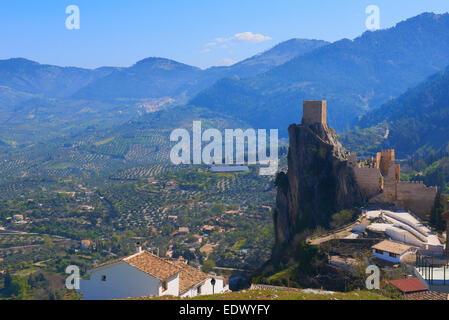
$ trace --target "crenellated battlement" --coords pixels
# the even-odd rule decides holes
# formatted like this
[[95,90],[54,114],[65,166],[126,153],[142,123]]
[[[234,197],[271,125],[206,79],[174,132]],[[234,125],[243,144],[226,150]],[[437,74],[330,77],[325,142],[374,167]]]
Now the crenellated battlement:
[[424,191],[425,190],[432,191],[437,191],[438,187],[434,186],[429,186],[425,185],[423,181],[399,181],[398,184],[399,185],[405,186],[410,185],[417,185],[422,187]]
[[384,150],[376,154],[376,158],[372,157],[363,161],[358,160],[355,153],[350,153],[348,160],[348,166],[352,167],[358,184],[364,193],[366,198],[376,202],[378,201],[392,203],[401,208],[410,210],[423,217],[429,216],[438,188],[433,186],[426,186],[423,181],[400,181],[400,165],[395,164],[395,152],[392,148],[391,150]]

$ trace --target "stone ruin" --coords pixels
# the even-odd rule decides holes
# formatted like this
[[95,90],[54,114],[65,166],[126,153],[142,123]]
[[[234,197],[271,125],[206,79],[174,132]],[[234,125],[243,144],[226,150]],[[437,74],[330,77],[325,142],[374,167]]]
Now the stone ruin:
[[438,190],[437,187],[428,187],[421,181],[405,182],[407,181],[400,181],[400,165],[395,163],[395,151],[393,149],[382,151],[376,154],[376,158],[372,157],[364,161],[358,160],[355,153],[349,153],[348,165],[352,167],[354,171],[356,180],[366,199],[371,203],[392,203],[399,209],[409,210],[422,218],[428,218],[433,205]]
[[[355,175],[356,181],[360,188],[365,199],[372,203],[390,203],[395,205],[399,209],[409,210],[423,218],[428,218],[438,190],[437,187],[427,187],[422,181],[412,182],[408,182],[400,181],[400,165],[395,163],[395,151],[392,149],[378,152],[375,158],[373,157],[364,161],[358,160],[355,153],[349,153],[348,158],[348,166],[352,167]],[[303,102],[303,116],[302,121],[303,125],[307,125],[320,124],[327,127],[327,102],[324,100],[312,101],[314,100],[307,100]]]

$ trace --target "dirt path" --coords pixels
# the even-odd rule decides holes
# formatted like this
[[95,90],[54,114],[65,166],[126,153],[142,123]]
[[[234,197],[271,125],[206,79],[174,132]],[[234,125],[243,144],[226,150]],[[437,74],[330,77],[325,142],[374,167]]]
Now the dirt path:
[[360,223],[360,216],[354,223],[348,226],[341,230],[336,231],[338,232],[333,233],[320,237],[311,239],[307,239],[307,243],[314,245],[318,245],[324,242],[326,242],[333,239],[340,239],[344,238],[348,235],[348,231],[350,234],[352,231],[352,227]]
[[324,242],[326,242],[333,239],[337,239],[344,238],[347,234],[349,232],[352,230],[352,226],[347,227],[347,228],[336,233],[331,234],[326,236],[313,239],[312,240],[308,239],[308,243],[314,245],[318,245]]

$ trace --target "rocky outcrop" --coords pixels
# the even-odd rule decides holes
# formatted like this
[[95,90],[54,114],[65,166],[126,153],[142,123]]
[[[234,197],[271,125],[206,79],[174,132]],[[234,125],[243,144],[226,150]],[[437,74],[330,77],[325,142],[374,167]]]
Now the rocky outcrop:
[[288,172],[279,174],[276,179],[277,192],[276,207],[274,214],[276,245],[277,250],[292,243],[296,236],[306,229],[311,229],[317,226],[328,226],[332,215],[344,208],[348,208],[363,203],[362,193],[356,182],[353,170],[348,164],[348,153],[339,142],[335,131],[331,129],[324,123],[294,125],[289,126],[289,133],[290,143],[288,155]]

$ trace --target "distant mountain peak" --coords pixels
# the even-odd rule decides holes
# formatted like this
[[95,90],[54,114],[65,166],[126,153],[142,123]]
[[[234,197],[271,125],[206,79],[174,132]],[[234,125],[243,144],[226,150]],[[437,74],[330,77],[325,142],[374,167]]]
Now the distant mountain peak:
[[40,63],[25,58],[19,57],[15,58],[12,58],[8,59],[0,60],[0,63],[14,65],[40,65]]
[[181,68],[198,69],[200,68],[195,67],[166,58],[156,57],[149,57],[139,61],[132,66],[133,68],[136,67],[150,67],[156,69],[160,69],[171,70]]
[[360,115],[381,105],[393,97],[397,96],[435,72],[449,65],[449,14],[438,15],[431,13],[425,13],[399,23],[391,28],[365,33],[354,40],[343,39],[300,55],[259,75],[238,81],[218,82],[189,101],[197,107],[205,107],[239,117],[257,127],[285,128],[298,115],[298,102],[302,99],[326,99],[334,107],[328,110],[329,121],[338,132],[354,124]]

